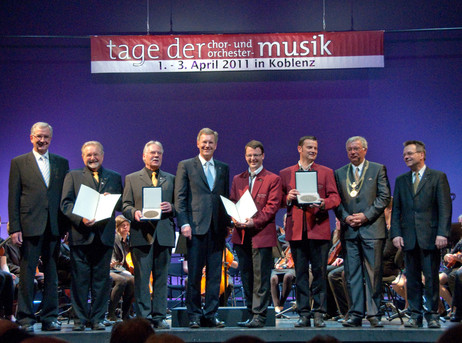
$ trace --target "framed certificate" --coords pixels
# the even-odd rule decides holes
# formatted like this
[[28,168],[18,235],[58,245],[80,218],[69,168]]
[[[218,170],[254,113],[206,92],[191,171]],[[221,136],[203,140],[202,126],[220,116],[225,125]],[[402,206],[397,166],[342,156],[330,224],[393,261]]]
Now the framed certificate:
[[162,201],[162,187],[143,187],[142,198],[143,207],[142,210],[142,215],[141,220],[160,220],[162,212],[160,205]]
[[296,188],[300,193],[297,198],[299,204],[306,204],[321,203],[318,191],[317,171],[296,171],[295,174]]

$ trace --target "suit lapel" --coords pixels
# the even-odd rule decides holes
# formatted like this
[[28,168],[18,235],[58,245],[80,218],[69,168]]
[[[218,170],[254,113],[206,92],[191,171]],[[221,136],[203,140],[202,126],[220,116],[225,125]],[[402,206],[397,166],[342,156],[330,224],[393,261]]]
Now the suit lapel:
[[[38,165],[34,155],[32,152],[30,152],[28,158],[28,164],[33,167],[31,167],[33,172],[34,173],[36,178],[38,178],[42,181],[45,188],[47,187],[45,181],[41,172]],[[51,171],[50,170],[50,175],[51,175]],[[51,180],[51,176],[50,177],[50,182]]]
[[[199,158],[199,157],[196,156],[194,163],[195,163],[195,168],[197,168],[199,173],[200,177],[208,189],[209,189],[208,183],[205,174],[204,169]],[[218,171],[217,164],[215,161],[215,165],[216,173],[217,171],[216,177],[218,177]]]
[[142,184],[147,187],[153,186],[152,181],[152,180],[149,176],[148,172],[143,168],[140,172],[139,176]]
[[93,178],[93,176],[90,170],[86,168],[84,168],[83,171],[83,177],[86,182],[85,183],[86,185],[95,190],[98,191],[98,189]]
[[264,168],[255,178],[253,182],[252,191],[252,198],[255,200],[258,193],[263,183],[263,179],[262,177],[264,173]]
[[[416,196],[422,189],[425,185],[426,183],[431,181],[431,173],[427,166],[423,176],[423,177],[419,183],[418,187],[414,196]],[[412,172],[411,174],[411,181],[412,179]]]
[[160,188],[165,181],[166,181],[166,177],[164,173],[160,170],[159,169],[158,180],[158,185]]

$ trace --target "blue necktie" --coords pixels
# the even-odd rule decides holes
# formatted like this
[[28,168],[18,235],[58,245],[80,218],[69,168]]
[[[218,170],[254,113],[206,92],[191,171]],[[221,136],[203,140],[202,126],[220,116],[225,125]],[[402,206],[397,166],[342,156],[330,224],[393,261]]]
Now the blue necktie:
[[210,169],[211,165],[211,162],[206,162],[206,176],[207,180],[210,190],[213,190],[214,183],[214,179]]

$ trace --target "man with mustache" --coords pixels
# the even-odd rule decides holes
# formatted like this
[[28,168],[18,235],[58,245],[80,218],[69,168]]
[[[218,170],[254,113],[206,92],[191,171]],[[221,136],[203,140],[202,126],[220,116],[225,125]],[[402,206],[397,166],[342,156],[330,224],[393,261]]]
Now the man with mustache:
[[[187,160],[181,161],[178,165],[175,181],[175,205],[177,213],[177,222],[182,234],[187,238],[188,258],[188,283],[186,301],[190,328],[198,329],[202,325],[210,327],[225,327],[224,322],[215,317],[219,306],[219,291],[220,287],[222,258],[227,234],[227,226],[231,223],[221,202],[220,195],[229,197],[229,169],[228,165],[212,158],[217,146],[218,133],[208,128],[203,128],[197,136],[197,145],[200,155]],[[203,310],[201,304],[201,281],[203,265],[207,271],[205,305]]]
[[350,163],[335,171],[337,187],[342,201],[336,210],[336,215],[341,223],[342,237],[342,249],[344,249],[344,269],[351,306],[348,312],[348,319],[341,324],[346,327],[360,327],[367,310],[367,318],[373,328],[382,327],[381,319],[380,306],[382,291],[382,264],[383,252],[386,236],[386,226],[384,211],[391,199],[389,183],[385,166],[365,159],[368,147],[366,139],[360,136],[349,137],[346,143],[346,150]]
[[[173,219],[176,213],[173,206],[173,199],[175,176],[160,169],[162,162],[164,150],[162,144],[157,141],[149,141],[145,146],[143,152],[143,160],[145,167],[141,170],[126,176],[123,200],[123,213],[131,222],[130,245],[132,257],[134,264],[135,288],[135,309],[137,317],[147,318],[155,329],[168,329],[170,325],[166,322],[167,298],[167,281],[171,255],[171,251],[175,243],[175,225]],[[160,205],[162,212],[160,220],[142,220],[143,196],[143,187],[162,187],[162,201]],[[153,277],[153,292],[151,297],[149,286],[151,272]]]
[[58,280],[56,266],[59,254],[60,244],[60,233],[67,230],[67,223],[59,208],[64,178],[69,167],[69,161],[60,156],[49,153],[48,149],[51,142],[53,131],[49,123],[39,122],[33,125],[31,129],[30,138],[33,148],[32,152],[17,157],[12,160],[9,179],[8,209],[9,215],[9,233],[14,244],[21,247],[23,256],[21,261],[17,319],[21,326],[28,332],[35,331],[33,326],[36,321],[33,308],[34,280],[37,266],[40,256],[43,262],[43,268],[45,275],[45,281],[41,315],[42,331],[58,331],[62,328],[57,320],[58,312],[57,287]]
[[[110,266],[115,236],[115,216],[114,211],[111,217],[97,222],[93,219],[84,218],[72,213],[81,185],[85,185],[103,194],[121,194],[123,190],[120,174],[116,172],[102,167],[104,156],[103,146],[98,141],[90,141],[83,144],[82,149],[82,158],[85,165],[83,169],[70,170],[64,180],[61,208],[63,212],[70,220],[72,225],[69,237],[72,279],[71,284],[71,295],[73,308],[77,317],[74,322],[73,331],[84,331],[87,324],[94,330],[105,330],[104,320],[110,293]],[[114,209],[121,212],[121,198]],[[91,306],[88,305],[88,294],[91,289]]]
[[[318,152],[318,145],[317,138],[313,136],[302,136],[298,143],[298,150],[300,158],[297,164],[280,171],[283,195],[282,203],[287,209],[286,240],[289,241],[296,271],[297,307],[300,317],[294,327],[311,327],[310,317],[313,316],[315,327],[325,327],[323,316],[327,311],[327,262],[331,236],[328,210],[333,209],[340,203],[340,199],[335,182],[333,170],[324,166],[315,163]],[[296,187],[295,177],[297,172],[317,172],[317,184],[320,201],[312,204],[299,204],[296,196],[300,194]],[[310,288],[308,267],[311,262],[313,278]],[[311,297],[313,301],[313,306],[311,309]]]

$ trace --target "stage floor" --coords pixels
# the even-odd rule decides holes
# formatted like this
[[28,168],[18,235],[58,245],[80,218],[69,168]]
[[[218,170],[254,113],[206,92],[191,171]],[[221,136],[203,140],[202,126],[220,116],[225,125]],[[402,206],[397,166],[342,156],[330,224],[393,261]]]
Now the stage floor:
[[[173,328],[169,330],[161,330],[157,332],[167,332],[182,338],[186,342],[206,342],[210,343],[221,342],[238,335],[251,335],[256,336],[268,342],[305,342],[318,335],[331,335],[343,342],[389,342],[397,343],[404,342],[427,343],[434,343],[445,329],[455,324],[450,322],[442,323],[441,329],[429,329],[425,327],[420,329],[412,329],[404,328],[398,319],[391,321],[383,320],[384,328],[370,328],[368,321],[364,319],[362,328],[344,328],[340,323],[330,320],[326,321],[326,328],[294,328],[294,324],[298,318],[295,314],[286,319],[276,319],[276,326],[259,329],[248,329],[236,327],[228,327],[220,329],[202,328],[198,329],[180,328]],[[84,332],[72,332],[72,323],[63,323],[63,331],[52,334],[40,331],[41,324],[35,324],[35,334],[58,337],[72,343],[109,342],[111,327],[107,327],[106,331],[92,331],[88,329]]]

